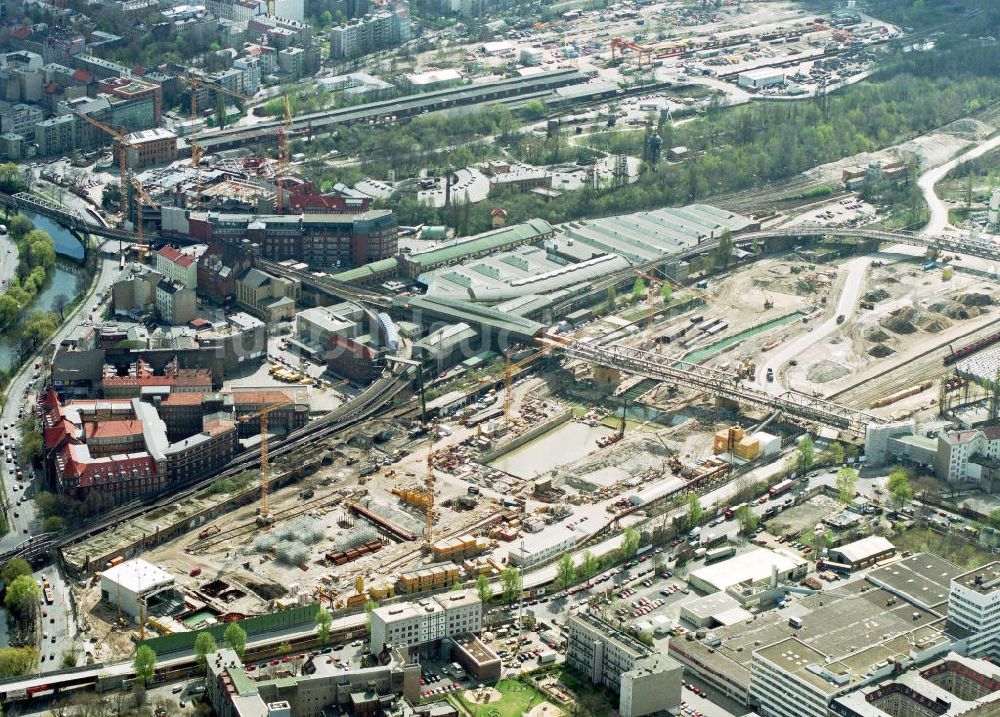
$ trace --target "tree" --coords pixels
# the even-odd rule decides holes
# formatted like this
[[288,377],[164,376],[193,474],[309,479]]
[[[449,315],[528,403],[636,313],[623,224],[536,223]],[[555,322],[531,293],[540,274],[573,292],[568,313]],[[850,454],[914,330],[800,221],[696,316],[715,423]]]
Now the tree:
[[520,570],[515,566],[511,565],[504,569],[501,574],[502,593],[505,600],[509,603],[511,603],[520,596],[522,588],[522,575]]
[[686,521],[687,529],[692,529],[700,524],[703,514],[703,509],[700,503],[700,500],[696,493],[693,492],[688,495],[688,507]]
[[492,597],[492,587],[489,580],[486,575],[481,574],[477,577],[476,584],[476,590],[479,598],[484,606],[487,604]]
[[24,675],[35,671],[38,659],[38,649],[27,647],[0,649],[0,678],[14,677]]
[[31,576],[33,572],[28,562],[19,558],[14,558],[7,562],[7,563],[0,572],[0,577],[5,585],[10,585],[17,578],[23,576]]
[[215,113],[216,125],[220,128],[224,128],[226,124],[226,111],[225,98],[221,92],[217,92]]
[[11,218],[8,224],[8,232],[11,238],[15,241],[19,241],[35,228],[33,224],[26,216],[18,215]]
[[615,310],[617,301],[617,294],[615,289],[613,286],[609,286],[607,290],[607,299],[608,311],[611,312]]
[[155,674],[156,664],[156,655],[152,648],[147,645],[141,645],[137,648],[133,663],[133,669],[137,679],[142,679],[142,687],[147,687],[150,680],[152,680]]
[[58,314],[60,321],[64,320],[65,311],[70,302],[69,297],[61,293],[54,297],[53,302],[53,309]]
[[5,607],[15,613],[23,619],[27,619],[33,616],[39,600],[41,591],[36,581],[28,575],[21,575],[14,579],[7,587],[4,603]]
[[582,552],[579,570],[583,578],[589,578],[596,574],[599,568],[599,561],[589,549]]
[[622,556],[627,559],[635,555],[638,550],[641,537],[639,531],[634,528],[628,528],[624,530],[621,551]]
[[736,516],[739,526],[739,533],[746,536],[754,534],[759,523],[759,518],[747,504],[742,504],[736,512]]
[[1000,507],[990,512],[987,518],[987,522],[994,528],[1000,530]]
[[843,445],[837,441],[833,441],[828,447],[824,453],[824,461],[831,464],[842,464],[845,459],[845,451]]
[[65,526],[65,522],[63,518],[59,516],[51,516],[44,519],[42,528],[43,533],[57,533],[62,531]]
[[664,281],[661,286],[661,294],[664,305],[669,304],[672,298],[672,287],[668,282]]
[[247,633],[236,621],[229,624],[224,632],[223,638],[226,645],[235,652],[241,660],[246,649],[247,637]]
[[566,552],[559,560],[557,564],[557,571],[556,582],[560,589],[564,590],[574,583],[576,572],[572,555]]
[[731,261],[734,247],[730,230],[725,228],[720,236],[718,245],[715,251],[715,264],[724,269],[728,268]]
[[317,625],[317,631],[321,644],[326,644],[329,640],[332,621],[332,616],[325,608],[320,607],[317,612],[315,617],[315,621]]
[[846,466],[839,469],[836,475],[836,486],[838,493],[838,500],[843,504],[849,504],[855,496],[855,487],[858,477],[858,470]]
[[34,464],[40,461],[44,452],[42,435],[37,431],[33,430],[24,434],[21,443],[21,456],[22,460]]
[[646,293],[646,288],[645,283],[641,277],[636,277],[632,290],[632,296],[633,302],[640,302]]
[[888,477],[887,487],[892,498],[893,503],[897,508],[901,508],[911,501],[913,496],[909,473],[906,469],[901,466],[894,467]]
[[808,471],[815,464],[815,448],[812,440],[807,434],[799,442],[796,457],[796,469],[800,472]]
[[194,650],[197,663],[203,670],[207,670],[207,655],[216,652],[218,648],[215,639],[211,633],[207,631],[202,631],[197,634],[195,639]]
[[449,589],[449,591],[456,592],[463,590],[462,582],[456,579],[452,584]]

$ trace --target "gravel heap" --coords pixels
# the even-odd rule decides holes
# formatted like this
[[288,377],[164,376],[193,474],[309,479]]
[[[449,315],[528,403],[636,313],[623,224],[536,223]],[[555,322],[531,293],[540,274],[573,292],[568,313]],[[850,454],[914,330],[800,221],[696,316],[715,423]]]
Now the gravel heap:
[[966,306],[989,306],[993,304],[994,300],[992,296],[988,294],[971,292],[961,295],[957,300]]
[[978,308],[970,311],[968,307],[956,301],[945,300],[931,305],[928,308],[932,311],[948,318],[962,320],[970,318],[979,314]]
[[879,325],[873,325],[864,330],[864,339],[875,342],[882,342],[888,340],[890,337]]
[[811,366],[807,373],[807,379],[814,383],[824,383],[837,380],[851,373],[851,370],[847,367],[830,360],[823,360]]

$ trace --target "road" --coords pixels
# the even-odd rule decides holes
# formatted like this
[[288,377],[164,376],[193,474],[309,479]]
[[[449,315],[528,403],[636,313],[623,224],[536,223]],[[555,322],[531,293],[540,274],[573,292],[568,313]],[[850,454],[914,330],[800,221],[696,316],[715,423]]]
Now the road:
[[[841,315],[848,317],[854,317],[872,258],[866,256],[849,260],[842,266],[846,271],[846,278],[835,310],[820,324],[811,326],[811,330],[801,334],[794,340],[781,344],[774,353],[770,354],[766,362],[758,367],[755,381],[759,387],[775,395],[783,393],[786,389],[780,369],[790,360],[799,356],[809,348],[822,341],[838,329],[837,317]],[[766,378],[768,369],[773,371],[775,380],[769,383]]]
[[16,243],[5,233],[0,234],[0,281],[1,279],[4,291],[10,279],[15,276],[19,255]]
[[949,206],[936,195],[935,186],[952,170],[961,163],[979,157],[988,152],[1000,147],[1000,133],[991,138],[962,154],[943,164],[925,171],[918,180],[918,184],[930,209],[931,217],[922,233],[926,236],[935,236],[944,233],[946,229],[950,228],[949,219]]

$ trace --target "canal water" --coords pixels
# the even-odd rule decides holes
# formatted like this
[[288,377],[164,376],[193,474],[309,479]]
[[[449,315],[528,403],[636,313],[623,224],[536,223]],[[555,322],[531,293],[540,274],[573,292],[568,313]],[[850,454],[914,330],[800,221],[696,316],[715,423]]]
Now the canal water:
[[524,479],[532,479],[562,465],[573,462],[599,449],[596,442],[598,438],[613,433],[613,429],[606,426],[593,426],[573,421],[569,421],[490,463],[491,466]]
[[698,363],[721,353],[735,344],[769,330],[798,320],[804,315],[800,312],[795,312],[759,325],[704,347],[692,351],[684,356],[684,360],[693,363]]
[[[57,255],[57,261],[44,287],[29,306],[26,313],[36,310],[52,311],[57,296],[63,294],[72,300],[82,292],[88,283],[83,262],[85,249],[72,233],[46,217],[29,213],[23,213],[37,228],[45,231],[52,237]],[[16,357],[16,342],[12,335],[13,331],[7,330],[0,337],[0,368],[8,371]]]

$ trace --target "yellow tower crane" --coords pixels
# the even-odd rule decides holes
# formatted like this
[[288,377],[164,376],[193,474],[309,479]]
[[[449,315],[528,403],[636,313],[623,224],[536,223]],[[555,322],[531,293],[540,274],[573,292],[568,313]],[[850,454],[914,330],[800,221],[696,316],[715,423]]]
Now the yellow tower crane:
[[140,261],[146,256],[150,248],[143,239],[143,230],[142,205],[149,206],[155,209],[159,208],[159,204],[149,196],[137,178],[131,177],[131,183],[135,193],[136,205],[136,222],[137,236],[136,253]]
[[289,138],[292,130],[293,122],[289,97],[286,93],[283,98],[283,121],[277,130],[277,169],[275,178],[276,192],[276,209],[279,214],[283,213],[284,198],[281,183],[281,176],[287,169],[290,157],[289,144]]
[[513,374],[516,370],[521,368],[541,357],[549,353],[556,346],[548,345],[538,351],[515,363],[512,363],[508,354],[504,377],[504,385],[503,408],[504,419],[506,426],[510,423],[512,400],[512,391],[511,387]]
[[267,12],[269,16],[274,17],[275,13],[276,0],[267,0]]
[[260,423],[260,469],[261,501],[259,514],[257,519],[259,524],[266,525],[273,522],[269,507],[269,472],[268,439],[268,418],[271,413],[295,404],[294,399],[270,405],[257,412],[241,416],[237,419],[242,422],[248,422],[258,418]]
[[95,119],[84,113],[74,110],[74,114],[88,124],[111,136],[117,142],[116,147],[120,172],[120,210],[122,222],[127,216],[124,205],[128,187],[127,168],[127,152],[134,146],[127,138],[123,130],[119,131]]
[[195,209],[198,210],[201,208],[201,196],[202,188],[200,176],[200,162],[205,153],[205,149],[197,144],[193,138],[188,141],[192,149],[192,160],[191,165],[195,172],[195,188],[196,196]]
[[436,424],[433,425],[429,434],[430,440],[428,451],[425,484],[427,492],[427,498],[425,506],[426,524],[426,536],[428,548],[433,544],[434,495],[434,487],[435,483],[434,468],[433,464],[435,452],[434,446],[438,429]]
[[213,91],[244,101],[249,101],[253,98],[243,94],[229,89],[217,84],[181,75],[180,79],[191,88],[191,117],[194,121],[197,117],[197,89],[201,88]]

